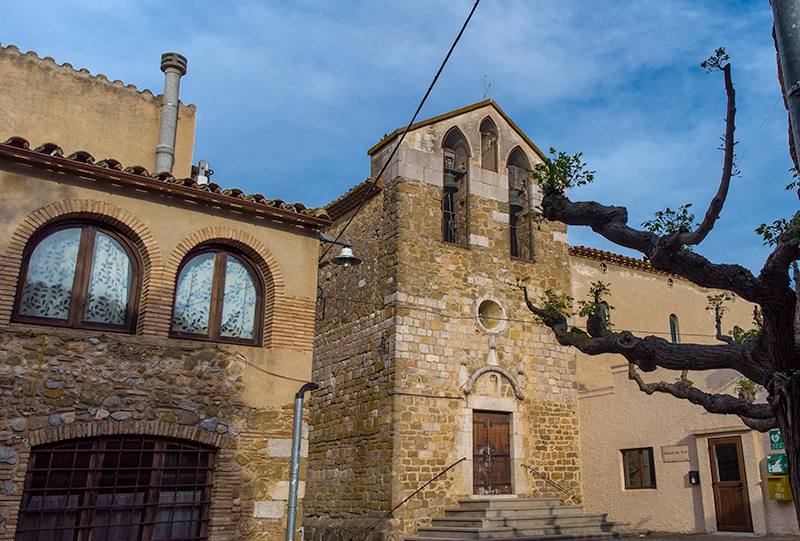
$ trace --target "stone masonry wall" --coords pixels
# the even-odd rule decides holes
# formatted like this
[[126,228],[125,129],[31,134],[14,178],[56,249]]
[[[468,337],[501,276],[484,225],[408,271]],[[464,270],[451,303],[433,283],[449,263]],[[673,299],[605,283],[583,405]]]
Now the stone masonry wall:
[[[468,458],[406,503],[373,533],[373,539],[399,539],[472,493],[471,409],[502,409],[513,414],[514,481],[517,494],[554,496],[544,481],[531,477],[521,466],[531,465],[578,495],[580,491],[576,410],[575,365],[572,353],[557,345],[548,330],[536,322],[522,302],[521,292],[508,284],[525,277],[534,296],[548,288],[569,291],[567,245],[554,239],[565,228],[543,225],[534,240],[535,262],[510,260],[506,226],[496,218],[507,213],[505,204],[471,195],[470,208],[473,233],[487,240],[468,249],[441,243],[440,189],[411,180],[395,179],[367,204],[345,236],[365,263],[351,270],[323,267],[320,278],[325,316],[321,318],[319,301],[313,380],[322,386],[309,400],[311,415],[309,473],[304,522],[307,536],[313,539],[348,539],[461,457]],[[492,362],[514,376],[522,388],[525,400],[517,399],[510,384],[502,377],[492,389],[487,374],[480,377],[469,396],[461,388],[470,374]],[[495,299],[506,311],[500,332],[488,332],[478,320],[478,307],[482,299]],[[336,222],[331,235],[349,218],[349,214]]]
[[216,447],[209,540],[282,539],[285,531],[285,505],[291,445],[293,406],[270,408],[248,408],[242,401],[246,368],[239,357],[223,347],[202,343],[40,328],[34,333],[0,331],[0,384],[3,406],[0,410],[0,474],[3,483],[0,498],[0,540],[13,540],[31,446],[65,439],[111,434],[146,434],[187,439]]
[[[319,281],[320,291],[317,306],[317,331],[312,378],[321,388],[311,393],[309,400],[310,420],[310,453],[303,525],[309,539],[348,539],[370,525],[391,508],[392,402],[389,393],[389,350],[392,337],[392,312],[384,307],[384,297],[394,289],[393,269],[388,249],[393,243],[391,212],[387,210],[384,192],[368,201],[342,239],[353,242],[354,252],[364,263],[346,270],[330,264],[321,268]],[[327,233],[334,236],[352,215],[351,211],[339,219]],[[325,260],[339,252],[335,245]],[[376,530],[384,531],[386,524]]]
[[[564,226],[544,224],[535,234],[533,263],[510,259],[506,203],[470,194],[470,245],[469,249],[441,242],[441,189],[418,181],[397,178],[399,214],[404,217],[399,226],[396,308],[393,390],[419,396],[395,399],[394,462],[395,480],[393,500],[399,501],[427,480],[462,457],[468,458],[427,492],[394,513],[407,535],[472,492],[472,409],[506,411],[512,413],[512,479],[515,494],[552,494],[543,482],[530,477],[522,465],[532,466],[576,494],[580,492],[576,405],[575,361],[570,351],[556,344],[548,330],[537,322],[524,305],[521,292],[511,284],[525,278],[533,296],[540,296],[545,288],[569,292],[569,269],[566,244],[557,240],[563,236]],[[525,396],[519,401],[504,376],[489,385],[490,372],[478,378],[473,391],[466,396],[461,387],[477,369],[493,365],[513,375]],[[478,308],[485,299],[495,302],[504,310],[503,321],[490,330],[479,321]]]

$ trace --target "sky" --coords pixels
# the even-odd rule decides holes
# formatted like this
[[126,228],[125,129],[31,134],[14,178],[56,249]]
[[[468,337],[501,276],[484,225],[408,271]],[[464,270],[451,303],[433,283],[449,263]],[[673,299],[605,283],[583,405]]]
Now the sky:
[[[698,65],[721,46],[730,54],[737,95],[737,154],[741,177],[734,180],[719,223],[697,251],[717,263],[738,263],[758,273],[770,251],[753,231],[761,223],[790,217],[798,208],[797,195],[784,189],[790,180],[786,112],[780,97],[771,31],[772,18],[769,1],[639,0],[482,0],[417,120],[428,118],[492,97],[539,148],[582,154],[596,181],[569,194],[573,200],[591,200],[628,207],[630,225],[637,227],[657,211],[691,202],[699,222],[718,186],[722,163],[719,137],[724,133],[725,95],[721,73],[706,74]],[[159,94],[164,90],[159,55],[171,50],[188,57],[188,72],[181,80],[181,100],[198,107],[194,160],[208,160],[218,184],[314,207],[326,205],[369,176],[367,150],[388,133],[408,124],[475,0],[240,0],[236,2],[124,0],[4,2],[0,28],[0,43],[53,58]],[[570,242],[634,256],[583,228],[569,228]]]

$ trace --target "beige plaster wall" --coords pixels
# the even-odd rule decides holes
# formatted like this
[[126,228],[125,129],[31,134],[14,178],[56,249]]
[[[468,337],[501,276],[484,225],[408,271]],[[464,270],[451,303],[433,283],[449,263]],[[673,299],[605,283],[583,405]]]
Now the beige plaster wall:
[[[608,513],[611,520],[630,522],[634,530],[682,532],[716,532],[716,521],[708,449],[708,438],[741,435],[754,533],[798,533],[792,502],[770,501],[765,478],[765,456],[771,453],[767,436],[748,430],[736,416],[708,414],[703,408],[661,393],[646,396],[628,376],[627,363],[621,357],[609,355],[591,357],[578,353],[579,411],[583,488],[587,511]],[[585,300],[591,282],[601,280],[610,286],[612,294],[607,300],[614,308],[610,316],[616,330],[632,330],[638,335],[654,335],[670,339],[669,316],[674,313],[679,319],[679,335],[682,342],[715,344],[713,312],[705,310],[707,290],[675,277],[670,288],[667,276],[633,269],[608,262],[605,273],[600,268],[601,261],[572,256],[573,297]],[[620,449],[652,447],[655,455],[656,489],[625,490]],[[741,375],[731,369],[703,372],[689,372],[688,377],[696,387],[712,393],[736,394],[735,387]],[[723,333],[736,324],[748,330],[752,325],[752,304],[736,298],[723,320]],[[662,446],[685,445],[689,450],[689,462],[663,462]],[[676,381],[678,372],[659,370],[642,374],[644,381]],[[700,486],[688,484],[689,470],[700,471]],[[585,323],[573,317],[575,324],[583,328]]]
[[[209,540],[280,539],[284,538],[295,392],[311,377],[313,323],[318,247],[317,232],[198,201],[191,202],[156,190],[132,189],[113,183],[5,165],[0,172],[0,217],[0,281],[0,384],[15,391],[3,394],[0,430],[8,449],[20,460],[0,471],[0,478],[14,489],[0,496],[0,511],[8,518],[0,527],[0,539],[13,539],[31,445],[86,435],[128,433],[178,437],[211,444],[217,448]],[[136,335],[9,322],[21,256],[20,242],[67,208],[86,208],[72,219],[118,219],[141,235],[150,259],[143,273],[144,284]],[[253,248],[268,262],[273,285],[273,302],[264,307],[272,316],[271,344],[258,347],[169,338],[169,326],[177,266],[186,250],[206,231],[221,232],[220,242],[234,241]],[[300,498],[304,492],[308,429],[304,422],[301,455]],[[33,387],[42,341],[46,340],[43,374],[37,391]],[[22,437],[27,415],[31,418],[30,442]]]
[[[152,173],[155,168],[155,150],[157,145],[161,111],[161,95],[155,96],[148,90],[140,91],[133,85],[125,85],[119,81],[110,82],[103,74],[93,76],[86,69],[76,70],[69,64],[57,65],[52,58],[39,58],[33,51],[22,55],[15,46],[0,47],[0,73],[4,88],[0,95],[0,142],[12,136],[21,136],[28,140],[33,148],[49,141],[61,146],[65,156],[79,150],[87,151],[98,161],[105,158],[114,158],[126,166],[141,165]],[[191,172],[196,114],[195,106],[180,104],[173,175],[179,178],[189,177]],[[154,58],[153,70],[160,70],[160,59]]]

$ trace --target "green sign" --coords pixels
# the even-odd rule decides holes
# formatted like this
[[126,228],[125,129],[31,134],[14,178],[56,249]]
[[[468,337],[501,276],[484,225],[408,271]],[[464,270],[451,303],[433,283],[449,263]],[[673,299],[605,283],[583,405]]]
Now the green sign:
[[780,430],[776,429],[777,430],[770,430],[769,435],[771,447],[772,450],[780,450],[784,449],[784,442]]
[[786,475],[788,472],[788,462],[786,454],[776,454],[774,455],[769,455],[767,458],[767,466],[768,474],[775,474]]

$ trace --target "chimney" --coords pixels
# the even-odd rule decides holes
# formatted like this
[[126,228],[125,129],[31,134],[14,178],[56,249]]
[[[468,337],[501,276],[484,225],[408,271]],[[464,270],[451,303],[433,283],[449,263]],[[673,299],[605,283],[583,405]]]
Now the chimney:
[[162,99],[162,110],[158,144],[156,148],[156,173],[166,172],[171,174],[173,168],[178,115],[180,78],[186,73],[187,65],[187,59],[178,53],[170,52],[162,54],[161,63],[161,69],[165,74],[165,84]]

